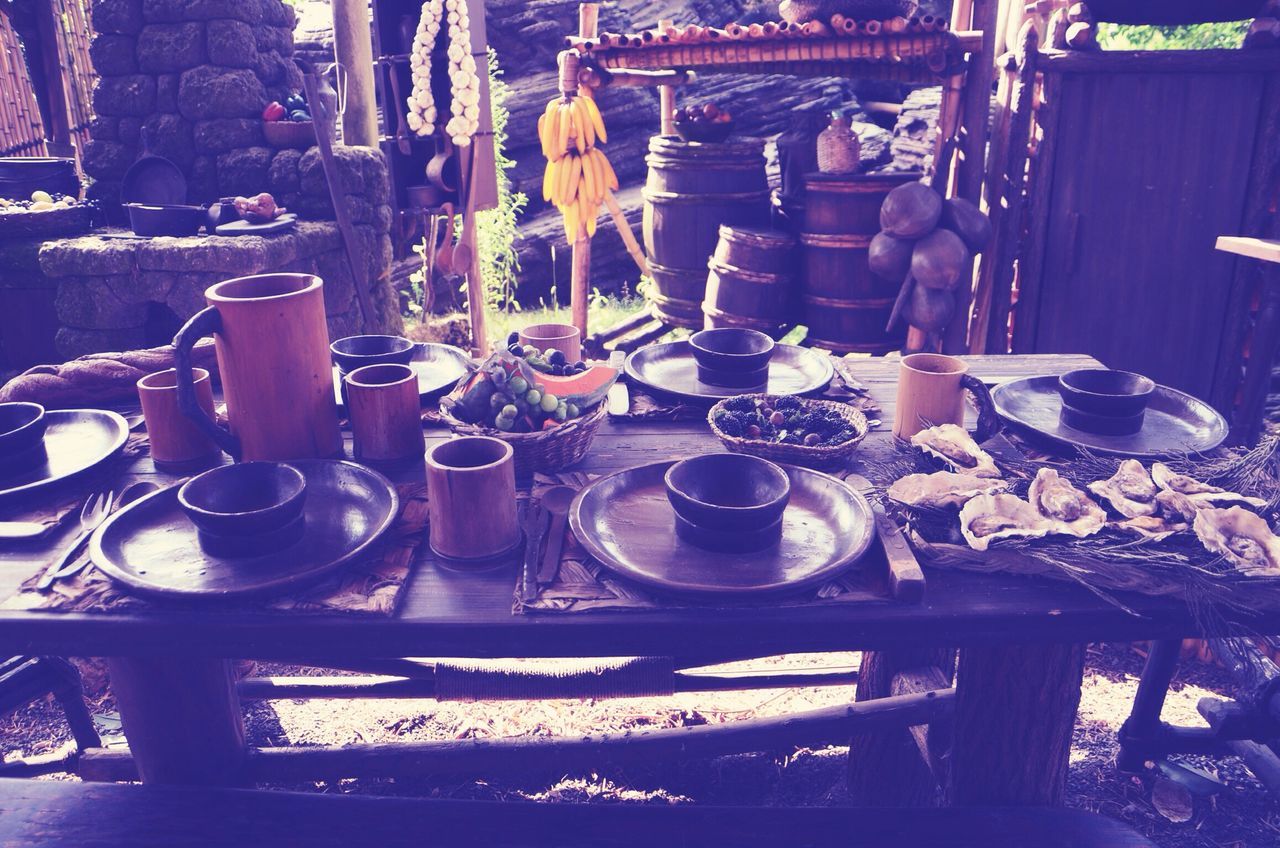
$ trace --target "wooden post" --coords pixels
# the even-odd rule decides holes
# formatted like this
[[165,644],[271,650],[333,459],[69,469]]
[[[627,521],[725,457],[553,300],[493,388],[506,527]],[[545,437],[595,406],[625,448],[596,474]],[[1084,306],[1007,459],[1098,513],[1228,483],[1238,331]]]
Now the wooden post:
[[[984,33],[981,52],[970,55],[964,89],[962,158],[957,169],[957,195],[981,204],[994,62],[995,31],[999,0],[972,0],[972,22],[970,27]],[[967,339],[972,288],[971,284],[956,291],[956,312],[943,337],[943,352],[953,354],[967,352]],[[972,263],[963,278],[972,281]],[[953,20],[952,29],[956,31],[963,22]]]
[[112,689],[116,696],[124,728],[140,779],[147,783],[181,785],[232,786],[241,784],[246,749],[244,730],[231,661],[184,658],[110,658],[108,664]]
[[[668,85],[659,86],[660,131],[662,135],[675,135],[674,121],[672,115],[675,108],[675,87]],[[674,25],[673,19],[660,19],[658,25],[658,31],[663,32]]]
[[[571,288],[571,321],[580,331],[582,338],[586,338],[588,334],[588,308],[591,244],[591,240],[586,231],[585,222],[579,222],[579,228],[572,245]],[[579,5],[579,37],[591,39],[596,38],[598,27],[598,3],[584,3]]]
[[59,27],[57,14],[51,2],[35,4],[37,18],[39,62],[32,64],[31,71],[33,76],[40,73],[43,77],[45,115],[48,151],[52,155],[73,155],[70,115],[63,75],[63,64],[58,35]]
[[1084,661],[1084,646],[1055,644],[974,648],[961,651],[957,675],[955,723],[948,802],[958,806],[1056,806],[1063,802],[1072,733],[1080,696]]
[[[366,0],[332,0],[335,57],[347,71],[347,87],[345,109],[342,122],[342,141],[349,146],[378,147],[378,131],[369,8]],[[403,108],[403,104],[395,104],[395,108]]]

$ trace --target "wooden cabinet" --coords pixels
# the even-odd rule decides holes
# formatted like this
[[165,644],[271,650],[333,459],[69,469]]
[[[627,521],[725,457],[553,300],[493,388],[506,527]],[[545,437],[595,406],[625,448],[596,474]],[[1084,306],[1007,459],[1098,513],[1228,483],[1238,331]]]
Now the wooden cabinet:
[[1268,210],[1274,200],[1280,107],[1280,50],[1140,53],[1076,53],[1052,51],[1041,54],[1042,89],[1036,120],[1041,137],[1032,164],[1028,229],[1020,255],[1018,302],[1014,308],[1013,349],[1017,352],[1088,353],[1113,367],[1136,371],[1215,403],[1228,415],[1235,399],[1232,387],[1247,345],[1258,274],[1244,260],[1215,250],[1215,239],[1222,234],[1263,235],[1273,224]]

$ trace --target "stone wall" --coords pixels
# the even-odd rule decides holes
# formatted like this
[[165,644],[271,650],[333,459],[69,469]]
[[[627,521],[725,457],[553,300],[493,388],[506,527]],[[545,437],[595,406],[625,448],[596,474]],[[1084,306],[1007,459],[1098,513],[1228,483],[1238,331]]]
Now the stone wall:
[[84,169],[95,181],[90,195],[111,202],[118,198],[120,179],[145,147],[175,162],[188,177],[190,202],[205,202],[224,196],[262,192],[277,151],[265,144],[259,119],[264,105],[303,88],[300,73],[292,61],[294,12],[283,0],[95,0],[92,10],[95,33],[89,54],[100,77],[93,95],[95,118],[84,154]]

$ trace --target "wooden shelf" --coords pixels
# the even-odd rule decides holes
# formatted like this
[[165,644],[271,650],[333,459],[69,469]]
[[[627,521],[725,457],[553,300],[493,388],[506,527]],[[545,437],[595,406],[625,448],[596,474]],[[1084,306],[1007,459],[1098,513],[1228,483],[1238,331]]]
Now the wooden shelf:
[[1246,237],[1219,236],[1216,242],[1216,249],[1222,251],[1273,263],[1280,263],[1280,241],[1268,240]]

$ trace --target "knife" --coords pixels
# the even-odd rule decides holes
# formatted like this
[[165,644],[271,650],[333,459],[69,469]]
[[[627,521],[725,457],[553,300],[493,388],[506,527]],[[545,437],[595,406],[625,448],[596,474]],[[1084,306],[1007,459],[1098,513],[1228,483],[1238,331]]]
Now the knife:
[[923,599],[925,588],[925,578],[917,559],[900,527],[887,514],[882,506],[870,496],[874,489],[873,485],[862,475],[851,473],[845,476],[845,481],[866,497],[871,508],[877,535],[882,545],[888,563],[891,593],[896,599],[908,603],[920,603]]
[[28,540],[38,538],[51,529],[51,525],[38,522],[16,521],[0,521],[0,540]]
[[538,573],[542,541],[548,529],[550,514],[539,502],[529,502],[521,516],[521,526],[526,538],[523,565],[523,577],[521,593],[521,603],[531,603],[538,595]]
[[609,354],[608,366],[615,369],[619,372],[617,378],[608,391],[606,400],[608,414],[616,416],[624,416],[628,414],[630,409],[629,391],[622,374],[626,358],[626,352],[616,349]]

